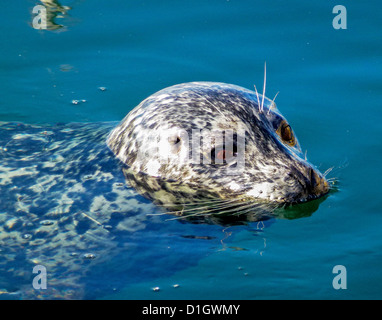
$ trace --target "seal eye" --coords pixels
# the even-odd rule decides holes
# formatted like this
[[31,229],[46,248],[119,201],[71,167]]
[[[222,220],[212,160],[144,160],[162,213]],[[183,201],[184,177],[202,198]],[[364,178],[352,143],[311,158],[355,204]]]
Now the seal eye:
[[296,142],[293,132],[290,125],[284,120],[283,120],[280,125],[277,131],[278,135],[281,137],[282,141],[286,143],[291,146],[295,146]]
[[291,125],[284,125],[281,129],[281,134],[282,138],[284,141],[288,141],[292,140],[293,136],[292,137],[292,132],[290,126]]

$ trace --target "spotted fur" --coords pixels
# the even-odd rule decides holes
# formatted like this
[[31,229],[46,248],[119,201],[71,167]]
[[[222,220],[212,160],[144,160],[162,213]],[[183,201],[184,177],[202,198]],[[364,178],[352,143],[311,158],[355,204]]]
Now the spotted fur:
[[[186,186],[195,193],[199,191],[226,199],[236,198],[240,195],[253,200],[283,203],[295,203],[317,198],[328,192],[328,185],[321,173],[304,158],[297,140],[295,146],[291,146],[282,141],[277,132],[280,123],[286,120],[277,109],[274,102],[254,92],[237,86],[222,83],[192,82],[173,86],[160,91],[147,98],[131,111],[111,133],[106,142],[115,155],[133,171],[168,182],[176,181],[176,186]],[[201,155],[209,155],[218,145],[214,132],[223,131],[242,132],[242,140],[246,147],[240,151],[245,164],[244,170],[234,171],[234,162],[220,165],[189,161],[193,156],[190,150],[193,131],[207,129],[207,134],[203,136]],[[174,140],[179,145],[174,150]],[[184,134],[191,138],[185,139]]]

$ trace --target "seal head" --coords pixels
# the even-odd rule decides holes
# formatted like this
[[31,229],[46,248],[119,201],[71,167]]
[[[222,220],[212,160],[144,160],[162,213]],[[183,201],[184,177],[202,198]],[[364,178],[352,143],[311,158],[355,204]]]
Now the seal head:
[[[303,202],[318,198],[328,193],[329,185],[324,176],[303,155],[297,137],[288,122],[279,111],[273,101],[257,93],[235,85],[209,82],[193,82],[177,85],[164,89],[150,96],[133,109],[110,134],[106,142],[112,151],[127,167],[125,175],[139,187],[156,191],[166,189],[167,193],[197,198],[214,196],[223,199],[248,199],[258,202],[285,204]],[[136,179],[136,174],[141,174],[143,178]]]

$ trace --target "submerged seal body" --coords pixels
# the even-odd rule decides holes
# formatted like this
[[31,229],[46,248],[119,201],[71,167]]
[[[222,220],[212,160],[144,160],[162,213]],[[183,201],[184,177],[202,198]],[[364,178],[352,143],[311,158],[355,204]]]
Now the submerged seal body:
[[[106,142],[113,152],[128,168],[126,175],[138,189],[150,189],[150,197],[162,204],[163,188],[169,193],[169,202],[176,202],[181,196],[198,199],[204,196],[229,200],[240,199],[245,202],[283,204],[303,202],[321,197],[329,192],[329,185],[325,178],[303,155],[296,136],[287,121],[278,110],[274,102],[258,93],[230,84],[207,82],[193,82],[173,86],[162,90],[150,96],[133,109],[111,133]],[[133,173],[140,173],[147,178],[135,179]]]
[[[108,265],[120,256],[127,256],[132,266],[125,265],[124,273],[134,278],[134,263],[139,270],[140,246],[148,236],[145,232],[147,223],[155,227],[155,221],[146,215],[147,212],[155,212],[155,207],[126,185],[124,176],[119,162],[107,147],[105,142],[109,133],[117,123],[31,124],[0,122],[0,256],[0,299],[46,299],[62,298],[66,299],[93,298],[101,293],[94,288],[86,288],[90,273],[99,268],[106,270]],[[36,265],[45,266],[47,274],[47,290],[36,290],[32,285],[32,281],[36,274],[31,273]],[[105,290],[105,284],[99,283],[100,291]],[[113,281],[112,277],[104,282]]]

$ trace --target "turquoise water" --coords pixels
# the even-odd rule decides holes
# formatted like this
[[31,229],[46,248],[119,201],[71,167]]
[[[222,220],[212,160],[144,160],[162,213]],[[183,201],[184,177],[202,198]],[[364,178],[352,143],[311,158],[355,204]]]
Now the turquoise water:
[[[144,230],[132,235],[122,235],[116,239],[120,248],[125,240],[135,246],[134,254],[121,252],[90,269],[81,281],[86,291],[85,297],[104,299],[382,299],[381,240],[382,211],[380,197],[382,116],[382,50],[381,7],[378,1],[340,3],[333,1],[310,3],[303,1],[238,1],[232,0],[196,1],[140,1],[104,0],[61,1],[62,5],[71,7],[67,14],[54,20],[64,26],[54,31],[37,30],[32,27],[32,9],[39,1],[21,1],[8,2],[1,22],[0,45],[0,120],[30,123],[53,123],[119,121],[135,106],[149,95],[167,86],[188,81],[215,81],[236,84],[251,89],[262,88],[264,61],[267,65],[267,96],[271,98],[279,91],[276,104],[292,125],[304,150],[308,149],[308,159],[323,171],[334,166],[334,171],[328,176],[338,178],[339,191],[331,194],[313,214],[299,219],[274,219],[270,221],[239,226],[204,225],[161,219],[152,223],[148,220]],[[347,10],[347,30],[334,30],[332,7],[343,3]],[[347,290],[335,290],[332,285],[335,265],[344,265],[347,271]],[[17,290],[17,282],[9,286],[3,280],[0,287],[4,291]]]

